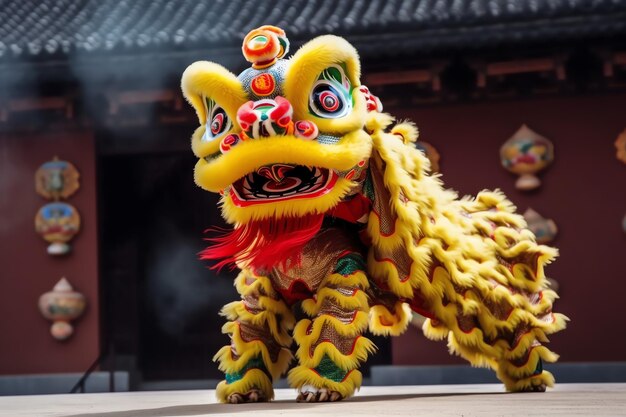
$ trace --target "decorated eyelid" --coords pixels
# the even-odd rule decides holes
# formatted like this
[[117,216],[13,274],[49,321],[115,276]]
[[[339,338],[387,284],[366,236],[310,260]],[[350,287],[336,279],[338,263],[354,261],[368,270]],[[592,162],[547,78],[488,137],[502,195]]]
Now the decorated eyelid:
[[331,65],[320,74],[317,80],[313,85],[309,98],[309,110],[313,115],[323,118],[340,118],[344,117],[350,113],[353,107],[352,96],[352,84],[347,76],[343,65]]
[[232,122],[224,109],[213,100],[207,97],[203,97],[202,100],[206,116],[205,125],[205,131],[201,139],[202,142],[211,142],[222,136],[224,133],[229,131],[232,127]]

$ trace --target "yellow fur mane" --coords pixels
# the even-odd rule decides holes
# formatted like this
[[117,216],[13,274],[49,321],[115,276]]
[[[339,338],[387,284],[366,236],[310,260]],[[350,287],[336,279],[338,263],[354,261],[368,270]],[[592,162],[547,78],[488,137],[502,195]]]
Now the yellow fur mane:
[[[505,357],[512,360],[518,359],[527,352],[533,340],[547,341],[547,335],[565,328],[567,317],[551,312],[551,306],[556,294],[548,289],[543,267],[557,256],[556,249],[536,244],[534,236],[526,227],[523,217],[515,213],[515,207],[498,191],[483,191],[475,198],[456,199],[456,193],[444,189],[438,177],[425,175],[429,162],[421,152],[405,144],[398,135],[384,132],[390,121],[388,116],[373,115],[368,125],[378,127],[373,133],[372,176],[380,175],[383,186],[376,188],[376,195],[390,205],[389,217],[393,220],[392,233],[385,233],[383,224],[375,206],[369,218],[368,229],[372,242],[368,258],[368,270],[374,280],[385,285],[400,297],[410,300],[418,294],[428,301],[426,306],[437,318],[436,323],[428,318],[424,326],[424,334],[433,339],[449,338],[449,348],[475,365],[495,368],[509,389],[523,389],[519,382],[506,379],[513,371],[504,367],[513,365],[492,363],[487,357]],[[513,346],[498,337],[499,332],[516,330],[522,323],[532,329]],[[558,357],[544,347],[531,351],[547,362],[554,362]],[[493,305],[510,310],[506,317],[495,316]],[[466,320],[476,324],[467,332],[464,324]],[[515,372],[528,374],[533,369],[519,368]],[[417,132],[408,132],[405,124],[402,129],[406,135],[416,136]],[[533,294],[540,294],[540,301],[530,298]],[[536,361],[528,361],[529,366],[535,366]]]

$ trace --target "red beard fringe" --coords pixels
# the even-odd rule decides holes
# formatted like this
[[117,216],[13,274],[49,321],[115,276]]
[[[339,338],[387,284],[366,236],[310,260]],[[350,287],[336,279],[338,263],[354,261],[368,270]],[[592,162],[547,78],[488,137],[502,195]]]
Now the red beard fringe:
[[242,262],[256,269],[268,271],[279,264],[285,266],[288,262],[299,264],[302,250],[305,244],[313,238],[321,228],[324,216],[323,214],[295,218],[269,219],[258,221],[253,221],[235,228],[231,231],[213,228],[207,231],[214,232],[222,232],[221,236],[205,239],[213,244],[199,254],[201,260],[221,260],[210,269],[221,269],[226,266],[233,270],[236,266],[236,262]]

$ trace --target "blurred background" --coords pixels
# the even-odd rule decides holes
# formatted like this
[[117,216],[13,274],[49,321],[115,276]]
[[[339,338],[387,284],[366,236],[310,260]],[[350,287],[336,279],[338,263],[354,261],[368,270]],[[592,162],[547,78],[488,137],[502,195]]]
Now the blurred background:
[[[561,256],[547,271],[562,295],[555,308],[571,318],[570,328],[552,337],[551,349],[561,354],[562,380],[626,380],[626,335],[621,326],[626,313],[626,137],[619,135],[626,130],[626,0],[254,0],[104,0],[0,0],[0,394],[211,387],[222,376],[210,358],[227,341],[218,312],[222,305],[237,298],[229,272],[217,274],[196,258],[204,247],[203,230],[221,223],[216,197],[194,186],[190,137],[198,122],[192,109],[184,102],[178,85],[182,71],[195,60],[212,60],[237,73],[248,67],[239,49],[246,32],[265,23],[282,27],[290,38],[292,52],[314,36],[331,33],[345,37],[358,49],[362,62],[362,82],[381,99],[386,112],[417,122],[422,146],[437,161],[445,183],[462,195],[495,188],[502,189],[523,213],[531,207],[559,229],[549,244],[559,247]],[[481,382],[479,375],[464,379],[464,360],[448,355],[446,344],[427,341],[415,325],[400,339],[374,339],[380,350],[365,369],[367,383],[394,383],[388,379],[375,379],[374,365],[398,365],[422,377],[421,382]],[[530,192],[517,189],[515,175],[501,167],[500,147],[524,125],[554,145],[554,162],[539,175],[542,185]],[[80,227],[66,255],[51,255],[35,220],[41,207],[56,199],[70,205],[80,214]],[[71,322],[73,335],[65,324],[55,325],[56,339],[50,332],[51,321],[42,315],[37,302],[64,277],[87,303],[82,315]],[[72,163],[81,178],[72,196],[53,198],[36,191],[36,182],[72,177],[71,167],[62,172],[39,167],[55,158]],[[79,298],[65,286],[58,291]]]

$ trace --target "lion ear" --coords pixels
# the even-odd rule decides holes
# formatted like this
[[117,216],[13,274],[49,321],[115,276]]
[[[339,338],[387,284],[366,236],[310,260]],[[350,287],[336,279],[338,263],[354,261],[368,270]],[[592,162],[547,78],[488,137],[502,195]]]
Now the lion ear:
[[181,83],[182,91],[184,96],[195,109],[201,124],[205,123],[207,115],[203,98],[208,98],[219,104],[231,116],[236,116],[237,109],[248,100],[242,85],[235,75],[220,65],[212,62],[204,61],[199,61],[190,65],[184,72],[182,76]]
[[285,79],[284,88],[285,94],[292,104],[296,117],[304,118],[309,112],[309,95],[314,85],[325,71],[334,67],[340,67],[344,69],[351,89],[357,90],[360,85],[360,63],[357,51],[352,45],[343,38],[331,35],[326,35],[315,38],[301,47],[291,58]]
[[221,138],[225,137],[230,131],[237,130],[235,121],[238,110],[248,99],[242,84],[235,75],[220,65],[205,61],[199,61],[190,65],[183,74],[181,84],[183,95],[195,109],[200,123],[204,128],[201,134],[193,136],[192,147],[196,155],[202,157],[216,152]]

